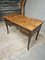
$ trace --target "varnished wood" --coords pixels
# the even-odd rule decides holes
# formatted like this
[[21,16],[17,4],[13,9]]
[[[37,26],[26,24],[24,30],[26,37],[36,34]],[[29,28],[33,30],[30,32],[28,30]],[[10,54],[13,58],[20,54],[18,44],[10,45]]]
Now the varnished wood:
[[39,30],[37,31],[36,40],[37,40],[38,35],[41,28],[41,24],[39,27]]
[[27,49],[29,50],[29,47],[31,39],[32,34],[33,33],[29,32],[28,41],[28,45]]
[[8,20],[21,26],[31,31],[32,31],[41,24],[43,23],[43,21],[36,19],[32,18],[28,18],[25,16],[17,15],[13,14],[11,15],[5,16],[4,18]]
[[7,35],[9,32],[8,25],[5,19],[5,22],[7,30]]
[[21,10],[21,15],[24,15],[25,14],[24,10],[25,11],[24,7],[25,9],[25,4],[26,0],[20,0],[20,4]]
[[[6,26],[11,25],[16,26],[17,28],[17,26],[24,29],[28,31],[28,39],[29,37],[28,42],[28,49],[29,51],[29,46],[31,39],[31,38],[37,31],[36,40],[37,38],[41,27],[39,26],[42,26],[43,22],[42,20],[37,19],[33,18],[29,18],[25,16],[19,15],[12,13],[14,14],[7,15],[9,16],[4,16],[4,21],[5,19]],[[8,28],[6,29],[8,30]],[[7,31],[7,32],[8,32],[9,31]]]

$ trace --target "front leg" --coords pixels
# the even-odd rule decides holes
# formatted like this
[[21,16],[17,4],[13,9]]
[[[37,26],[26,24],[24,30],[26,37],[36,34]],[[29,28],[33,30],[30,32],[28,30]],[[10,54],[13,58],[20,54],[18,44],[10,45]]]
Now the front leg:
[[27,49],[29,50],[29,47],[32,35],[31,36],[31,32],[28,37],[28,45]]

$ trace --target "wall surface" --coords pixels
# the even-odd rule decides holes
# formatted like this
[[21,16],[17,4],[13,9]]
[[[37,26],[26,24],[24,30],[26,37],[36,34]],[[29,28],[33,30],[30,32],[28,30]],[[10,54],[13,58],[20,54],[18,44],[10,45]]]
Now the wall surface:
[[[44,22],[45,20],[45,0],[27,0],[25,8],[25,15],[29,17],[33,17],[38,19],[42,19]],[[42,26],[41,30],[45,35],[45,21],[44,23]]]

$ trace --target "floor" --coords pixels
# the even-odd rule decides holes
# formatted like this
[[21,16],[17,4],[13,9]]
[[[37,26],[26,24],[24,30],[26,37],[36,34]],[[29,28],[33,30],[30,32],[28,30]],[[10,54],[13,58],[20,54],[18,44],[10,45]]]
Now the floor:
[[40,31],[39,37],[38,35],[38,40],[36,42],[35,37],[35,35],[32,37],[30,45],[30,50],[28,52],[27,48],[27,45],[28,37],[24,35],[18,30],[17,31],[16,27],[12,26],[13,27],[9,27],[9,29],[10,33],[8,34],[7,35],[6,27],[4,22],[0,22],[0,60],[45,60],[45,36],[43,36],[43,35]]

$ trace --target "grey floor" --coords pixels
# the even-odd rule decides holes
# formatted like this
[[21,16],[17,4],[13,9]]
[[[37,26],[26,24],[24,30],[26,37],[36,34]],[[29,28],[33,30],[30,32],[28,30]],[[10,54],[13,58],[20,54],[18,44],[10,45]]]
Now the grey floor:
[[41,30],[38,37],[38,38],[37,42],[35,39],[35,35],[32,37],[30,45],[30,50],[28,52],[27,47],[28,37],[24,35],[21,33],[20,32],[20,31],[16,29],[16,27],[11,26],[13,27],[9,27],[9,29],[10,33],[8,34],[7,35],[5,23],[4,22],[0,22],[0,60],[45,60],[45,37],[42,33]]

